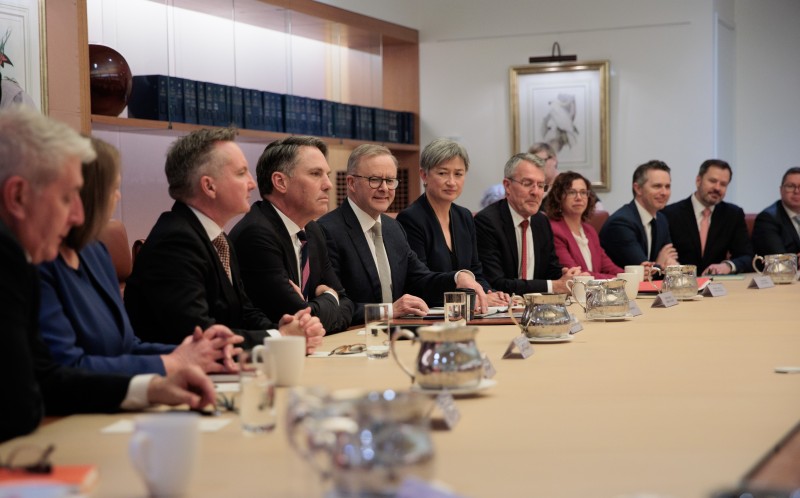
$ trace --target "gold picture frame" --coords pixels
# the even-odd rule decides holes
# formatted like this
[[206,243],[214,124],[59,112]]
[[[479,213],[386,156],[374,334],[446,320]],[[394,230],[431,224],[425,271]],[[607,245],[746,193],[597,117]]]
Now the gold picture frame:
[[590,180],[595,190],[606,191],[610,190],[609,100],[609,61],[592,61],[588,62],[567,62],[535,64],[511,67],[509,72],[512,125],[512,154],[526,151],[534,142],[549,142],[557,152],[560,171],[572,170],[581,174]]

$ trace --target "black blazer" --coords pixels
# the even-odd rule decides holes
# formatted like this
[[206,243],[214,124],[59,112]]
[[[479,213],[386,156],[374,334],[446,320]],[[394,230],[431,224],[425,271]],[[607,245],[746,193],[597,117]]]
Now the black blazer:
[[755,254],[763,255],[790,253],[800,253],[800,238],[794,224],[787,214],[780,199],[758,214],[754,223],[752,238]]
[[647,236],[634,200],[615,211],[604,224],[599,234],[602,247],[617,266],[623,267],[627,265],[639,265],[645,261],[654,261],[658,253],[664,245],[671,243],[671,238],[669,230],[669,224],[665,215],[660,212],[656,213],[655,255],[650,255],[650,249],[647,245]]
[[483,270],[478,256],[475,225],[471,212],[467,209],[451,203],[450,214],[450,227],[453,250],[457,264],[454,268],[450,251],[447,246],[441,226],[425,194],[422,194],[416,201],[398,214],[397,220],[405,230],[409,244],[422,262],[432,271],[455,271],[469,269],[486,292],[491,288],[483,275]]
[[[329,254],[333,267],[351,299],[356,303],[352,323],[359,324],[364,322],[363,309],[365,303],[382,303],[382,297],[378,271],[360,224],[348,201],[344,201],[339,207],[320,218],[319,223],[325,231]],[[392,277],[392,289],[393,301],[407,293],[420,297],[430,306],[436,306],[442,304],[444,292],[455,290],[455,272],[432,272],[420,261],[409,245],[402,227],[395,219],[381,214],[382,232]]]
[[521,294],[533,292],[547,292],[547,280],[556,280],[562,277],[562,267],[556,255],[553,240],[553,235],[548,219],[543,213],[539,212],[530,218],[530,227],[534,244],[534,277],[531,281],[519,278],[520,257],[518,253],[515,229],[507,199],[502,199],[481,210],[475,217],[478,250],[485,276],[493,288],[508,293]]
[[709,228],[705,253],[701,254],[699,229],[690,197],[663,208],[662,212],[668,219],[672,241],[677,251],[681,263],[696,265],[698,276],[709,266],[730,258],[738,272],[751,272],[753,253],[745,222],[744,212],[740,207],[723,201],[717,204],[712,213]]
[[277,328],[261,311],[253,306],[242,285],[235,249],[231,247],[230,260],[233,283],[229,280],[216,251],[199,220],[189,207],[181,202],[175,202],[171,211],[162,213],[138,254],[131,275],[127,281],[124,295],[125,303],[134,331],[143,341],[178,344],[198,326],[204,329],[216,323],[225,325],[245,337],[242,347],[249,348],[262,343],[268,329]]
[[[289,283],[290,279],[300,287],[297,258],[291,236],[275,208],[269,201],[262,200],[254,203],[250,210],[235,226],[229,234],[236,251],[245,290],[255,306],[259,308],[272,320],[276,322],[286,313],[291,314],[310,306],[313,314],[319,318],[328,333],[345,330],[350,323],[354,305],[347,296],[332,266],[328,255],[324,233],[317,223],[312,221],[305,226],[310,272],[308,284],[309,298],[308,302],[302,299]],[[324,293],[319,296],[312,296],[318,285],[326,285],[338,292],[339,304],[331,294]]]
[[0,385],[0,398],[3,406],[0,410],[0,442],[29,433],[36,429],[44,415],[61,415],[79,412],[109,412],[118,411],[127,391],[130,380],[129,376],[90,373],[86,371],[62,366],[54,362],[39,332],[39,290],[38,271],[28,263],[24,252],[16,238],[4,224],[0,222],[0,310],[3,330],[3,344],[0,348],[0,374],[4,380]]

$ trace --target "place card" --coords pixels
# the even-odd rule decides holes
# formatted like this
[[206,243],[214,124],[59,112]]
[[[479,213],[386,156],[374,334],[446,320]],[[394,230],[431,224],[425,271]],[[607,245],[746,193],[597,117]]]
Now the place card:
[[665,308],[674,306],[678,304],[678,301],[670,290],[659,294],[654,301],[651,307],[656,308]]
[[502,358],[506,359],[511,357],[515,348],[518,350],[522,358],[526,359],[532,355],[534,351],[527,338],[524,334],[520,334],[513,339],[507,348]]
[[449,391],[445,390],[437,395],[436,400],[436,404],[442,412],[444,416],[444,421],[448,428],[452,430],[457,425],[460,420],[461,416],[460,412],[457,407],[453,396]]
[[573,322],[570,328],[569,333],[571,335],[577,334],[579,332],[583,330],[583,326],[581,322],[580,321],[576,321],[574,322]]
[[496,374],[496,370],[493,365],[491,361],[486,353],[482,353],[482,357],[484,373],[483,376],[484,378],[489,379],[493,378]]
[[720,283],[709,283],[705,288],[702,293],[703,296],[710,297],[721,297],[727,295],[727,289]]
[[774,283],[769,276],[762,275],[760,276],[755,276],[748,285],[747,288],[751,288],[762,289],[774,287]]
[[404,478],[395,496],[398,498],[458,498],[460,497],[448,489],[444,488],[440,485],[421,480],[412,476]]
[[635,300],[630,300],[629,303],[629,308],[631,316],[639,316],[643,314],[642,310],[640,308]]

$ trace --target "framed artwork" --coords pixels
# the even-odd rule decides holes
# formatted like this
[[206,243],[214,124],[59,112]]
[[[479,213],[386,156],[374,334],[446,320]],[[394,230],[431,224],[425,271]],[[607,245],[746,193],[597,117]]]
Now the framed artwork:
[[47,112],[45,74],[43,0],[0,0],[0,74],[3,80],[3,101],[7,101],[9,94],[20,88],[42,112]]
[[560,171],[572,170],[581,174],[591,181],[596,190],[607,191],[610,187],[609,114],[608,101],[609,89],[609,61],[569,62],[537,64],[510,67],[510,92],[513,140],[511,153],[526,152],[533,143],[545,142],[551,145],[557,153]]

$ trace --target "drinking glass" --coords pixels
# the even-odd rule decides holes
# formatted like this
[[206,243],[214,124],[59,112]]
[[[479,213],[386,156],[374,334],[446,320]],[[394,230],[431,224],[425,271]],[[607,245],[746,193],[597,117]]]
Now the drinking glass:
[[447,325],[454,326],[462,326],[466,325],[468,315],[466,294],[463,292],[446,292],[444,295],[444,320]]
[[369,304],[365,305],[365,332],[366,354],[368,358],[384,358],[388,357],[389,351],[389,333],[391,324],[392,310],[392,303],[381,303],[379,304]]

